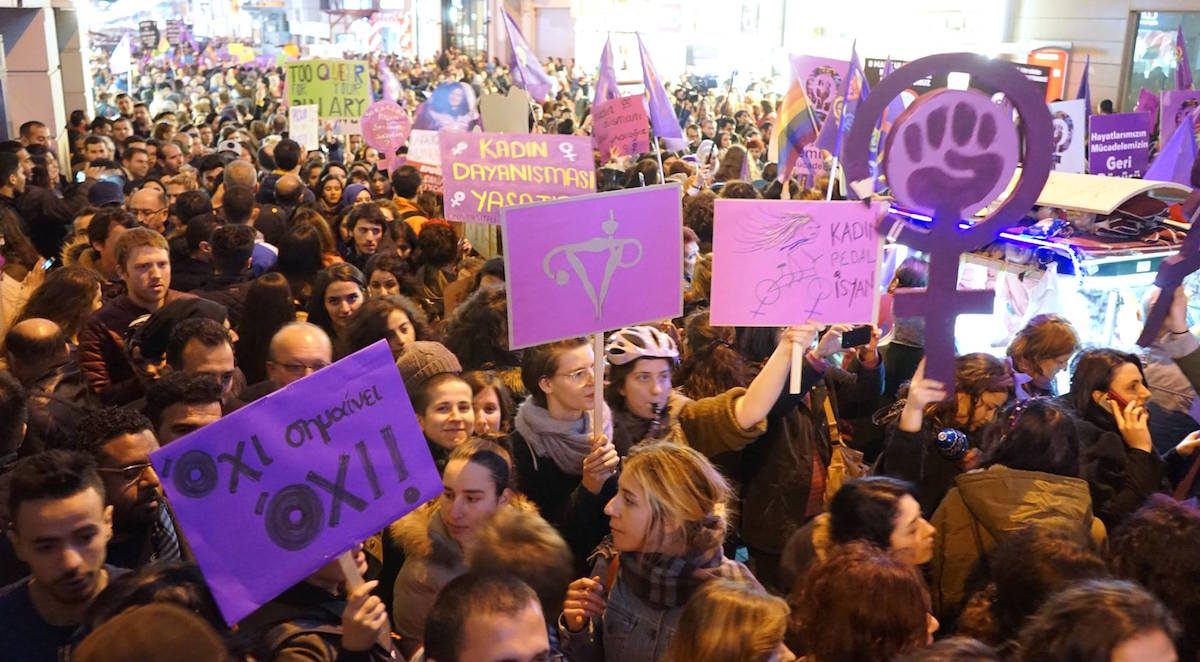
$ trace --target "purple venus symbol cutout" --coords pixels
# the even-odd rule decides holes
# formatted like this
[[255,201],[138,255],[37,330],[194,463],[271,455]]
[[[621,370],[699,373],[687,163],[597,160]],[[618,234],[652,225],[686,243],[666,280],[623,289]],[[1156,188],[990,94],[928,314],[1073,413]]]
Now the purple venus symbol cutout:
[[[992,312],[993,291],[961,291],[957,289],[960,255],[992,240],[999,231],[1029,211],[1046,182],[1052,165],[1053,135],[1052,119],[1041,93],[1012,64],[972,54],[962,53],[935,55],[913,61],[880,82],[859,109],[846,144],[844,163],[848,182],[856,182],[871,176],[868,158],[871,135],[886,106],[905,89],[929,75],[960,71],[1004,94],[1018,114],[1024,139],[1024,148],[1008,107],[994,104],[988,96],[976,91],[939,90],[922,96],[900,116],[888,137],[882,166],[898,206],[930,216],[934,220],[927,228],[909,223],[900,242],[929,254],[928,286],[895,293],[894,315],[925,318],[926,377],[941,382],[953,391],[955,350],[954,325],[958,314]],[[1004,191],[1020,164],[1023,168],[1014,190],[991,214],[961,231],[959,223],[990,204]]]

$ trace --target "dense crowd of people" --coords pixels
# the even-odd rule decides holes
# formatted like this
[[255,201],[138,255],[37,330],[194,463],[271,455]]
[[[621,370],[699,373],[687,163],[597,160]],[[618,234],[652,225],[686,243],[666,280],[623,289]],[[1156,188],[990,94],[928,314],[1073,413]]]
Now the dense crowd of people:
[[[509,345],[504,262],[477,253],[411,164],[386,173],[379,153],[356,137],[325,133],[320,150],[307,151],[289,137],[278,70],[149,69],[123,93],[101,72],[96,117],[76,109],[67,120],[70,171],[59,166],[49,119],[22,124],[19,139],[0,144],[0,464],[0,525],[0,658],[23,660],[424,660],[428,662],[634,661],[1093,660],[1166,662],[1200,659],[1200,512],[1195,506],[1200,426],[1186,416],[1200,382],[1200,342],[1188,327],[1186,298],[1176,292],[1161,336],[1143,356],[1083,344],[1063,317],[1039,314],[1014,335],[1005,356],[958,355],[952,385],[925,378],[923,320],[890,317],[892,292],[925,285],[926,263],[912,256],[884,275],[883,313],[861,342],[844,343],[854,326],[722,327],[709,323],[715,198],[824,199],[829,180],[780,180],[766,153],[779,101],[771,96],[678,85],[672,89],[689,144],[685,151],[633,157],[595,156],[602,191],[673,181],[682,184],[684,317],[607,333],[601,375],[590,342],[582,337],[514,351]],[[157,449],[382,339],[389,346],[444,486],[440,495],[366,540],[345,540],[366,582],[358,586],[332,561],[231,628],[218,610],[148,456]],[[384,60],[412,109],[438,81],[466,82],[480,93],[509,87],[505,67],[449,52],[429,64]],[[553,61],[555,98],[530,109],[532,131],[586,134],[590,125],[588,77]],[[788,388],[793,364],[802,366],[799,394]],[[463,300],[445,293],[461,282],[470,294]]]

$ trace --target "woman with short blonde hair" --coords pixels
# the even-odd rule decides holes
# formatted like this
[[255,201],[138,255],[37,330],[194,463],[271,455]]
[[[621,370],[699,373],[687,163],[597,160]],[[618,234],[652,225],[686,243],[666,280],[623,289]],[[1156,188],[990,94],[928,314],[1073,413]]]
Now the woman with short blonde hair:
[[565,652],[577,659],[596,659],[602,649],[605,661],[662,660],[679,625],[686,602],[709,582],[722,578],[762,590],[749,571],[739,562],[724,557],[722,549],[729,518],[730,487],[720,473],[695,449],[669,442],[648,442],[631,449],[618,482],[618,491],[605,508],[613,536],[595,552],[596,563],[589,577],[578,579],[570,585],[559,625]]

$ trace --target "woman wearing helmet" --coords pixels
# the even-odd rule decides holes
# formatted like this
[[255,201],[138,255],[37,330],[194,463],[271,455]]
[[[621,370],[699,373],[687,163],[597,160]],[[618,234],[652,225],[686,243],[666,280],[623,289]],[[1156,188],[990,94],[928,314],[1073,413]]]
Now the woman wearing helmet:
[[667,334],[651,326],[627,327],[614,332],[606,342],[606,357],[610,368],[604,396],[612,411],[614,445],[622,456],[634,445],[646,439],[669,440],[689,445],[710,457],[723,452],[738,450],[764,433],[766,416],[778,399],[790,372],[792,347],[796,343],[805,348],[811,345],[817,330],[816,325],[802,325],[787,329],[770,358],[748,388],[732,388],[715,396],[693,400],[672,389],[672,374],[679,366],[679,352],[675,341]]

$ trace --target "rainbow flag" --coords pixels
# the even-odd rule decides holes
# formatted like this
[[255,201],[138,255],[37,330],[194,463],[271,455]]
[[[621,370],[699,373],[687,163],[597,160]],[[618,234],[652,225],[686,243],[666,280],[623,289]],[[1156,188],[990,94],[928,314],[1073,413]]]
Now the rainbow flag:
[[815,140],[817,136],[815,116],[808,102],[802,78],[799,71],[801,64],[794,55],[791,60],[793,72],[792,80],[787,94],[782,102],[778,118],[778,125],[772,137],[772,143],[777,146],[778,180],[783,181],[789,176],[804,147]]

